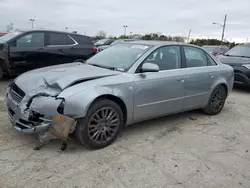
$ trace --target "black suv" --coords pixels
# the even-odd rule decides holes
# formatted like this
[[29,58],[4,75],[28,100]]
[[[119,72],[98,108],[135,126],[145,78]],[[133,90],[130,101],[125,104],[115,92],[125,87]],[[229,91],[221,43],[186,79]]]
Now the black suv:
[[0,38],[0,79],[5,74],[9,76],[17,75],[30,70],[42,67],[72,62],[77,61],[82,62],[86,60],[96,54],[97,50],[90,38],[86,36],[73,33],[62,32],[41,30],[34,30],[21,33],[10,33]]
[[250,43],[246,44],[239,45],[233,48],[223,55],[217,56],[217,57],[221,62],[229,65],[233,67],[235,76],[235,83],[240,83],[250,88]]

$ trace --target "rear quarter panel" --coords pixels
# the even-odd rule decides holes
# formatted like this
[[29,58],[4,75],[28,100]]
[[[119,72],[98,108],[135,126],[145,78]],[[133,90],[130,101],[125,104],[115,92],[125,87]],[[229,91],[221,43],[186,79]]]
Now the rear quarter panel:
[[227,87],[227,94],[229,95],[231,92],[233,88],[234,82],[234,71],[232,67],[231,66],[220,63],[219,63],[217,71],[217,75],[216,79],[213,84],[210,91],[210,96],[215,87],[221,84],[225,84]]

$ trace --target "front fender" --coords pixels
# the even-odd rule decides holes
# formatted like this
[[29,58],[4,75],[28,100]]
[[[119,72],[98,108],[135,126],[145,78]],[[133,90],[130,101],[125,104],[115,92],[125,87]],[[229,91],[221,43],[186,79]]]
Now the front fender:
[[[81,118],[85,117],[90,106],[96,98],[97,98],[104,95],[111,95],[119,98],[123,101],[127,108],[128,112],[132,112],[133,107],[132,106],[132,101],[133,95],[132,91],[128,92],[124,92],[124,89],[115,87],[116,88],[105,86],[101,86],[93,88],[89,88],[73,95],[66,97],[62,95],[57,96],[65,99],[64,110],[64,115],[71,117],[75,119]],[[128,114],[129,117],[132,117],[132,115]]]

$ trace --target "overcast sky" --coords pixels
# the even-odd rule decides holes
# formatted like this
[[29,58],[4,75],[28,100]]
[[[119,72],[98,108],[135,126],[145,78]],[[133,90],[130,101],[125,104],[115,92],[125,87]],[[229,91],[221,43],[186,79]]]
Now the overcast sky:
[[123,34],[123,25],[128,25],[127,33],[133,32],[142,34],[154,32],[159,32],[165,34],[187,36],[189,29],[192,29],[191,38],[202,37],[207,38],[207,37],[220,39],[222,29],[220,26],[211,24],[215,22],[223,23],[224,15],[228,14],[227,24],[225,38],[232,41],[245,42],[248,37],[250,43],[250,0],[98,0],[92,1],[88,0],[0,0],[0,31],[6,31],[6,24],[13,23],[15,28],[27,29],[31,28],[30,18],[35,18],[34,27],[38,29],[42,28],[46,29],[65,30],[66,25],[70,31],[76,30],[80,33],[86,32],[87,35],[95,35],[100,30],[106,31],[108,35],[117,36]]

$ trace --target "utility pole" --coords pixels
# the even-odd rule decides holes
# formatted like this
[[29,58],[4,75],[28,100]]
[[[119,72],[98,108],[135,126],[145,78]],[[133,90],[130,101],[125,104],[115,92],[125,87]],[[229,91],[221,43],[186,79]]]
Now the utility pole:
[[130,32],[130,38],[132,38],[133,32]]
[[209,37],[208,35],[207,42],[207,46],[209,43]]
[[189,43],[189,41],[192,29],[190,29],[188,35],[187,43]]
[[222,45],[224,37],[225,30],[227,17],[227,15],[226,13],[224,20],[223,29],[222,34],[221,45]]
[[126,30],[128,26],[127,25],[123,25],[124,29],[124,36],[126,36]]
[[221,42],[221,46],[223,44],[224,36],[226,24],[227,18],[227,13],[224,18],[224,23],[222,24],[215,22],[212,23],[215,24],[219,25],[223,28],[222,33]]
[[65,27],[66,32],[68,32],[68,27]]
[[30,20],[32,24],[32,30],[33,28],[33,21],[34,23],[35,19],[30,19]]

